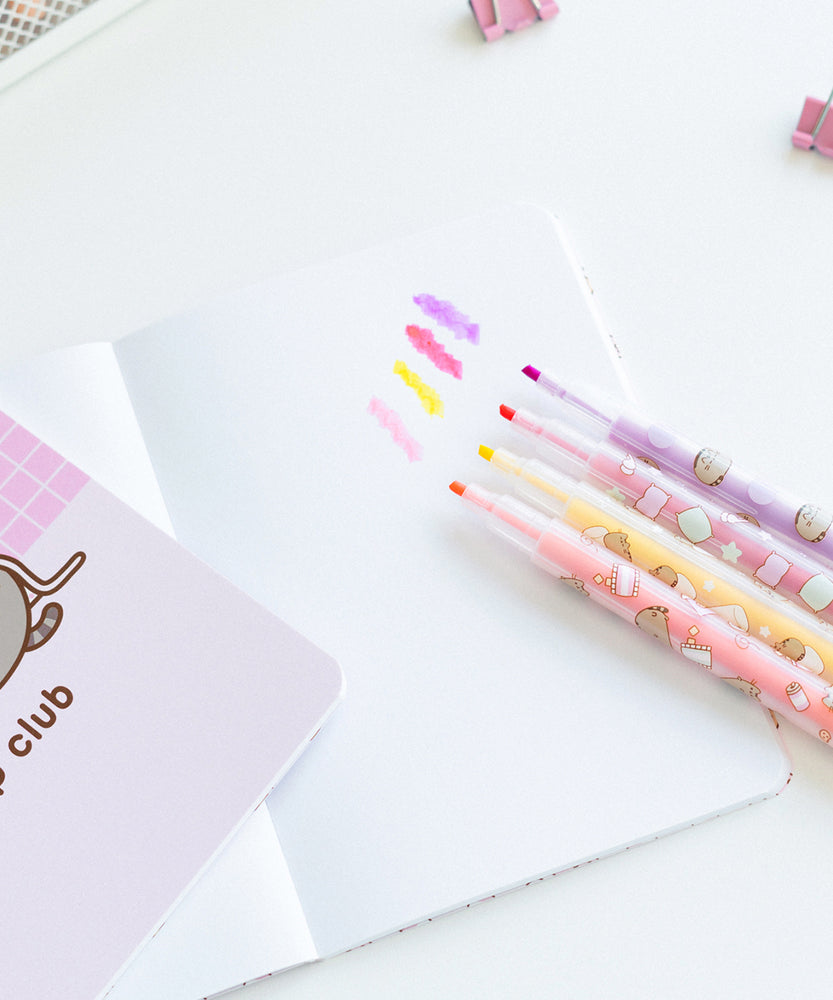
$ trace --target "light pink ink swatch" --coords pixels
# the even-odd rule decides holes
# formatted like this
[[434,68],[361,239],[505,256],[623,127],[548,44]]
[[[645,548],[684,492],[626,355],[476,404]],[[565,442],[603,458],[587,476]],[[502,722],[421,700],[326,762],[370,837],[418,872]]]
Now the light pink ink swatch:
[[423,454],[423,446],[413,438],[407,430],[400,416],[375,396],[372,397],[368,406],[368,412],[376,417],[381,427],[388,430],[393,440],[406,454],[410,462],[422,460]]
[[449,301],[440,300],[429,294],[421,294],[413,297],[413,301],[422,311],[426,315],[433,319],[440,325],[450,330],[457,339],[466,339],[475,345],[479,344],[479,325],[473,322]]
[[411,343],[417,351],[427,357],[440,371],[450,374],[457,379],[462,379],[462,362],[448,353],[440,343],[436,341],[432,331],[412,324],[406,327],[406,333]]

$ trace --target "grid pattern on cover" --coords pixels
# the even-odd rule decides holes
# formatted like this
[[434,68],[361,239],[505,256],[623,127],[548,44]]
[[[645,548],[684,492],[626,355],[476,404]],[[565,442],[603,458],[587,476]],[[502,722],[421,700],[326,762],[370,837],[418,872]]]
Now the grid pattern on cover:
[[23,555],[55,520],[88,481],[89,477],[5,414],[0,411],[0,546],[12,554]]
[[37,38],[63,22],[81,10],[91,5],[96,0],[0,0],[0,62]]

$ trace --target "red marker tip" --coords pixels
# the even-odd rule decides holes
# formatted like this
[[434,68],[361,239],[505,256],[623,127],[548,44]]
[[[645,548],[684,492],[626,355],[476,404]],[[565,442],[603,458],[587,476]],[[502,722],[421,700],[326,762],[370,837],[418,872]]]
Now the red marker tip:
[[527,365],[522,369],[522,373],[524,374],[532,380],[537,382],[541,375],[541,371],[531,365]]
[[500,410],[501,416],[510,421],[515,417],[516,410],[504,404],[500,404]]
[[450,490],[459,496],[462,496],[465,490],[465,485],[458,481],[455,481],[450,484]]

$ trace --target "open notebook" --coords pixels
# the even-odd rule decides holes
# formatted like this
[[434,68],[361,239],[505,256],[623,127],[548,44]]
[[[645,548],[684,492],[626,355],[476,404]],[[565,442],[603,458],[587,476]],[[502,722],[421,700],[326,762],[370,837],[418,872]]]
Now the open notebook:
[[[89,345],[20,365],[0,379],[0,397],[35,424],[55,430],[65,450],[105,474],[119,468],[137,476],[127,487],[189,548],[339,659],[348,678],[348,698],[313,748],[267,801],[267,805],[179,908],[113,992],[113,1000],[193,1000],[284,968],[342,951],[438,914],[773,794],[787,781],[788,766],[769,717],[739,693],[671,659],[635,629],[632,634],[521,560],[508,560],[475,523],[463,519],[447,485],[457,477],[490,480],[477,446],[510,444],[498,404],[534,405],[535,389],[520,371],[532,358],[565,375],[619,391],[613,350],[595,318],[591,294],[552,217],[532,207],[512,207],[259,284],[111,344]],[[71,420],[54,400],[74,400]],[[142,492],[137,471],[153,468]]]

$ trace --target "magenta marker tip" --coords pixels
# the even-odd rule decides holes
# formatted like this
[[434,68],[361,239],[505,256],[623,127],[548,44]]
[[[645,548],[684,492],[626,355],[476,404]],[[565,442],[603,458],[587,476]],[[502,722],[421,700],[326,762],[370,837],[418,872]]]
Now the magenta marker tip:
[[522,370],[523,374],[524,374],[532,380],[537,382],[541,374],[540,370],[531,365],[526,365]]

